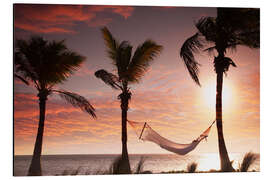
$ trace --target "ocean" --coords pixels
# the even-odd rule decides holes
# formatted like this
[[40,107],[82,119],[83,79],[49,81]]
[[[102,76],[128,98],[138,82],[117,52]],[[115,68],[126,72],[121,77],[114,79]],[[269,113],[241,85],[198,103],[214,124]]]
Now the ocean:
[[[218,154],[212,153],[206,153],[208,154],[196,155],[191,155],[181,156],[173,154],[129,154],[131,169],[135,169],[137,164],[143,156],[144,160],[143,169],[145,171],[150,171],[153,173],[158,173],[172,171],[178,171],[185,170],[188,164],[194,162],[198,163],[198,167],[197,170],[202,171],[207,171],[213,169],[219,169],[219,158]],[[47,176],[62,175],[64,171],[71,172],[76,170],[80,170],[78,174],[97,174],[101,172],[104,172],[109,169],[112,163],[119,155],[113,155],[103,154],[97,155],[43,155],[41,160],[42,166],[42,171],[43,175]],[[26,176],[30,163],[31,159],[31,155],[18,155],[14,157],[14,176]],[[234,168],[238,168],[239,163],[243,158],[243,154],[233,153],[235,154],[230,154],[230,159],[235,161],[233,164]],[[260,162],[258,159],[250,169],[251,170],[260,171]]]

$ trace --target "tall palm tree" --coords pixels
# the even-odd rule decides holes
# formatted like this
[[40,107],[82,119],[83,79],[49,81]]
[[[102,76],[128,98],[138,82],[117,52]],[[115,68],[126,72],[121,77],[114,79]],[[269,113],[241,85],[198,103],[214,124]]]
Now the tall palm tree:
[[154,60],[156,56],[160,54],[162,47],[151,40],[146,40],[143,44],[139,45],[132,56],[132,47],[127,40],[120,43],[114,38],[108,29],[105,27],[101,29],[105,43],[107,48],[107,52],[109,57],[112,61],[117,70],[117,75],[110,73],[103,69],[96,71],[95,74],[96,77],[102,79],[105,83],[109,85],[114,89],[121,90],[121,94],[119,94],[118,98],[121,102],[122,118],[122,154],[121,173],[130,173],[130,167],[128,154],[127,147],[127,114],[129,102],[131,98],[131,93],[129,85],[133,83],[138,83],[139,81],[147,70],[150,64],[150,62]]
[[226,8],[217,8],[217,17],[203,17],[195,24],[198,31],[192,36],[185,41],[180,50],[180,54],[192,78],[196,84],[200,85],[198,76],[199,70],[199,64],[194,57],[194,53],[199,53],[201,50],[211,52],[215,51],[218,57],[214,57],[214,68],[217,75],[216,96],[216,122],[218,134],[218,138],[220,161],[222,171],[233,171],[231,163],[229,159],[223,135],[222,116],[222,97],[223,75],[225,73],[229,70],[230,65],[236,67],[236,64],[228,57],[224,57],[228,49],[235,49],[239,45],[243,45],[252,48],[259,48],[259,9]]
[[44,127],[45,119],[46,101],[49,95],[56,92],[62,98],[76,107],[78,107],[95,118],[96,117],[94,109],[87,99],[75,93],[62,90],[53,89],[56,84],[63,83],[72,73],[78,69],[85,60],[84,57],[72,51],[67,48],[64,41],[53,41],[49,42],[41,37],[32,37],[29,41],[23,40],[16,40],[15,56],[15,72],[14,76],[19,79],[27,85],[32,85],[37,89],[38,93],[40,114],[39,115],[39,122],[37,134],[31,164],[27,175],[42,175],[41,164],[40,159],[42,151],[42,146]]

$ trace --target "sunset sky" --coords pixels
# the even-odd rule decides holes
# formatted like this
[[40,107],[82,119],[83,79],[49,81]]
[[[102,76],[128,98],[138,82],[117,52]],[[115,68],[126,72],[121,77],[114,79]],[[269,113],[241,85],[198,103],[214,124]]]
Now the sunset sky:
[[[197,86],[192,80],[179,56],[179,50],[185,40],[196,32],[194,22],[203,16],[216,16],[216,8],[155,7],[121,6],[85,6],[43,5],[14,5],[14,25],[15,39],[27,39],[33,35],[40,35],[49,40],[66,40],[67,47],[85,56],[87,59],[80,69],[67,81],[56,88],[69,90],[80,94],[87,98],[96,109],[97,119],[95,120],[86,114],[68,104],[56,95],[48,97],[43,146],[43,154],[108,154],[121,153],[121,113],[120,104],[117,97],[120,92],[112,89],[94,76],[94,72],[100,69],[105,69],[111,72],[115,72],[112,62],[107,56],[100,28],[106,25],[117,40],[127,40],[133,45],[134,49],[146,39],[152,39],[164,47],[161,54],[154,62],[140,83],[131,85],[132,97],[127,119],[142,122],[146,121],[149,125],[163,136],[173,141],[181,143],[189,143],[200,135],[212,122],[215,118],[215,84],[216,76],[213,66],[213,56],[206,53],[200,54],[196,57],[200,63],[200,79],[202,87]],[[237,152],[244,153],[250,151],[259,152],[260,118],[260,56],[259,49],[255,50],[239,46],[236,52],[227,52],[227,56],[234,60],[238,68],[231,67],[224,80],[223,103],[223,111],[224,133],[227,149],[230,153]],[[39,115],[37,92],[33,87],[26,86],[15,79],[14,90],[14,147],[16,155],[27,154],[32,154],[36,135]],[[139,141],[133,130],[128,125],[128,153],[169,153],[152,143]],[[213,126],[207,142],[203,141],[192,153],[218,153],[216,126]]]

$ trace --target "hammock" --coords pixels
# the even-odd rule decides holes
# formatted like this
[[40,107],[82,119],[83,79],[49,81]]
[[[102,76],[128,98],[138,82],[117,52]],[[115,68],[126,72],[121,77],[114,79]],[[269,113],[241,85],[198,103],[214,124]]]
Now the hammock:
[[196,147],[202,140],[207,138],[212,126],[215,122],[215,121],[196,139],[191,142],[192,143],[186,144],[181,144],[173,142],[161,136],[155,131],[145,122],[146,123],[141,122],[129,121],[128,119],[129,124],[132,126],[140,140],[146,141],[150,141],[155,143],[160,146],[160,147],[169,151],[180,155],[184,155],[196,148]]

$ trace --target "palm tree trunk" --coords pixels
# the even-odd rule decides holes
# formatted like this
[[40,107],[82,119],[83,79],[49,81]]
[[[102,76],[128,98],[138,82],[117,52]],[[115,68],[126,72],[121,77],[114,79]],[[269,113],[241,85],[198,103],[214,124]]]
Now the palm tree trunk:
[[40,157],[41,159],[42,145],[44,128],[45,115],[46,105],[47,96],[41,96],[39,93],[39,102],[40,114],[38,130],[33,154],[32,159],[28,173],[28,176],[41,176],[42,174],[41,164]]
[[126,174],[130,174],[131,172],[130,166],[128,153],[127,148],[127,116],[128,106],[129,96],[130,96],[127,91],[124,91],[121,95],[121,100],[122,118],[122,155],[120,167],[120,173]]
[[223,172],[229,171],[233,171],[233,169],[230,161],[228,155],[223,134],[222,115],[222,96],[223,78],[223,72],[221,71],[222,72],[217,72],[217,76],[216,97],[216,121],[218,136],[219,152],[221,167],[221,171],[225,171]]

